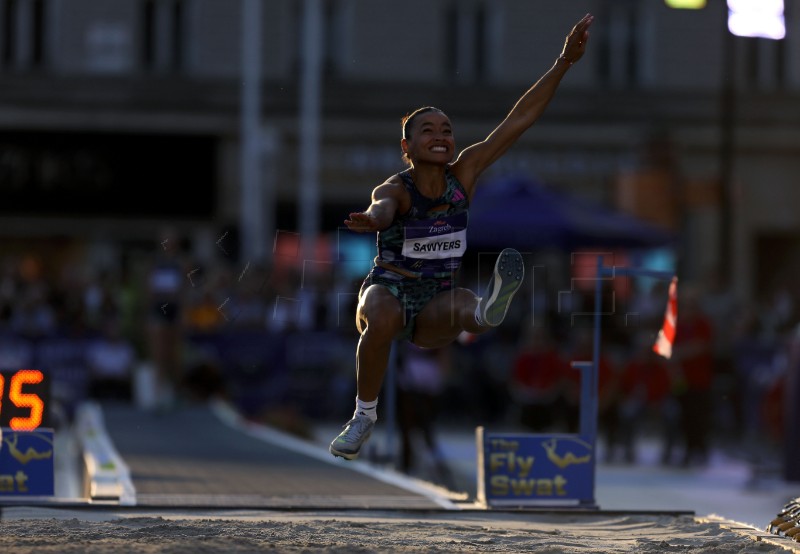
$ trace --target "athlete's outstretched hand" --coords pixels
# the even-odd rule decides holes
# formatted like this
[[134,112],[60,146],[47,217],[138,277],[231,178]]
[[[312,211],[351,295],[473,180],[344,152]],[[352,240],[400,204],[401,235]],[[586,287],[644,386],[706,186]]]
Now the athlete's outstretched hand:
[[588,30],[594,20],[594,15],[587,14],[576,24],[566,38],[561,56],[570,64],[576,63],[583,55],[585,51],[589,36]]
[[351,230],[357,232],[375,232],[379,230],[379,224],[377,219],[363,212],[355,212],[349,214],[349,218],[344,221],[345,225]]

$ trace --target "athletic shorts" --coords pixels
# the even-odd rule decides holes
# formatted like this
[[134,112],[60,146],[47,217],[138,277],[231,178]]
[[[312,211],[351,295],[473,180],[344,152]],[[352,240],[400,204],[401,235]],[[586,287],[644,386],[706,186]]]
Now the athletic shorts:
[[429,301],[440,292],[453,289],[453,279],[423,278],[406,278],[380,268],[374,267],[366,277],[361,288],[361,294],[368,287],[374,284],[383,286],[388,289],[391,294],[399,300],[404,310],[404,328],[396,338],[400,340],[412,340],[413,338],[416,317]]

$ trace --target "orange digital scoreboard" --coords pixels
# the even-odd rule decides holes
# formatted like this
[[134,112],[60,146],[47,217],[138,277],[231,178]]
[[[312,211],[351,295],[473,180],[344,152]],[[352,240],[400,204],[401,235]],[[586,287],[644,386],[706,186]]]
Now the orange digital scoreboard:
[[43,427],[50,427],[49,417],[50,399],[50,384],[48,376],[38,369],[18,369],[16,370],[0,370],[0,427],[7,428],[17,431],[30,431]]

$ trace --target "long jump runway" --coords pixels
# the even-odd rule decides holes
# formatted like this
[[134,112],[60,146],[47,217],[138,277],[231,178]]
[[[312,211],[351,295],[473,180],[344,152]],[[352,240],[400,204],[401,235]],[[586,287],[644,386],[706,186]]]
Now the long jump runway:
[[192,406],[161,415],[141,411],[131,406],[105,404],[102,408],[106,431],[118,453],[128,467],[135,494],[135,506],[159,508],[329,509],[453,509],[447,498],[392,473],[373,469],[359,462],[349,462],[333,457],[324,449],[291,436],[259,426],[249,426],[224,406],[211,404],[207,406]]

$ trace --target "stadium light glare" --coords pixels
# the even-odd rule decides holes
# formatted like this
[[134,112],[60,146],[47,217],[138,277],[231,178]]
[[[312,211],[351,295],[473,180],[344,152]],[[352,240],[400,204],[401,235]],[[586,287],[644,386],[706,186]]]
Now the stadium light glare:
[[727,0],[728,8],[728,28],[732,34],[745,37],[755,37],[779,40],[784,38],[786,32],[784,14],[784,0]]
[[706,7],[706,0],[665,0],[666,5],[671,8],[678,9],[702,9]]

